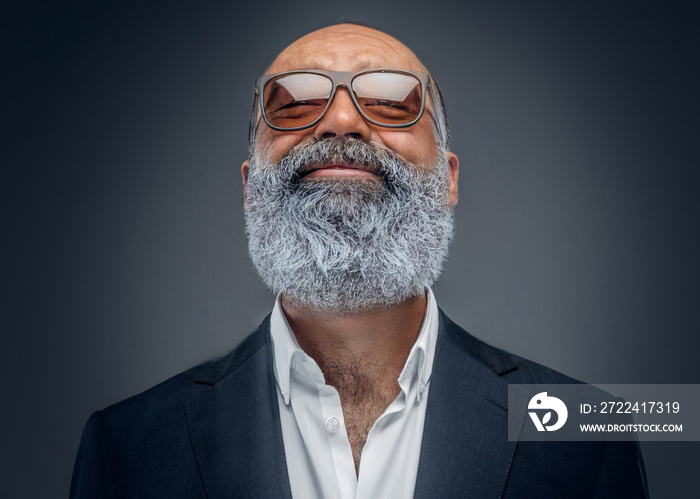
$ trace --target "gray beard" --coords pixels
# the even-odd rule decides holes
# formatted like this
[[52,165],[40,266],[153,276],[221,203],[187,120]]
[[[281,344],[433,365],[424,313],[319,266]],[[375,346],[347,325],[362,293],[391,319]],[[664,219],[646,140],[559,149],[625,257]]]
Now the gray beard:
[[[284,291],[286,297],[310,308],[345,314],[361,313],[386,308],[423,294],[426,286],[431,286],[440,275],[453,233],[453,214],[448,205],[448,164],[443,155],[435,168],[418,168],[405,162],[389,150],[355,139],[333,139],[316,140],[296,146],[276,165],[270,164],[255,150],[251,156],[246,191],[246,222],[250,256],[263,281],[275,292]],[[378,180],[326,179],[305,179],[305,169],[313,164],[341,161],[370,168],[378,176]]]

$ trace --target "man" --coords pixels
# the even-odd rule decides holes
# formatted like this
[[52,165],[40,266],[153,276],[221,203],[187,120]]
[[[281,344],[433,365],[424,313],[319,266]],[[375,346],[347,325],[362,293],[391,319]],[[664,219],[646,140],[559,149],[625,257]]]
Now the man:
[[194,368],[142,394],[94,414],[86,424],[70,490],[73,497],[537,497],[646,497],[644,470],[636,443],[509,442],[507,436],[507,384],[512,383],[570,383],[570,378],[483,344],[451,322],[438,308],[429,286],[437,279],[452,235],[452,211],[457,201],[458,160],[448,149],[448,135],[440,97],[435,82],[415,55],[395,38],[365,26],[339,24],[311,33],[285,49],[257,82],[251,129],[251,153],[242,166],[250,254],[262,278],[278,295],[273,311],[244,343],[223,359]]

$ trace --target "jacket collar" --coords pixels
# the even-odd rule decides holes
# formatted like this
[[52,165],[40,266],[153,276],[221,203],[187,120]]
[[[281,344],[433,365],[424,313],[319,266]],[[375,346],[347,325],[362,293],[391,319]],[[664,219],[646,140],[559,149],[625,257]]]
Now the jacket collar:
[[519,368],[517,362],[506,353],[482,343],[455,324],[441,311],[440,316],[440,330],[428,402],[415,494],[415,498],[446,497],[500,497],[504,489],[517,443],[507,440],[507,381],[503,375]]
[[276,390],[272,367],[268,317],[262,322],[257,331],[227,357],[219,361],[204,366],[195,377],[195,382],[201,385],[201,392],[187,404],[186,413],[191,442],[196,456],[201,477],[209,498],[248,497],[265,497],[286,498],[291,497],[281,430]]

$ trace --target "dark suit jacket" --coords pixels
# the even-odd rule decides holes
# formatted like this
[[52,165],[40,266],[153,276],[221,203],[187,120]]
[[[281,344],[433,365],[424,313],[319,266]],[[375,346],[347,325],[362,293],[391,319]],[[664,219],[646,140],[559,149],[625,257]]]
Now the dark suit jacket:
[[[278,411],[268,319],[230,355],[184,372],[145,392],[92,415],[85,426],[74,470],[71,498],[237,498],[241,497],[280,498],[291,497]],[[415,498],[635,498],[648,496],[643,462],[636,442],[514,442],[507,439],[507,384],[512,383],[571,383],[576,381],[549,369],[484,344],[453,323],[442,311],[415,492]]]

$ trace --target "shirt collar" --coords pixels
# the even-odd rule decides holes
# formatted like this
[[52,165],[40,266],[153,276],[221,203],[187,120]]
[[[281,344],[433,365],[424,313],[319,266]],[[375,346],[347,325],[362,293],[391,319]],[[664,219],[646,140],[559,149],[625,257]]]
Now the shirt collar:
[[[427,301],[424,319],[417,339],[412,347],[403,369],[398,379],[399,384],[404,391],[408,392],[410,385],[417,380],[417,386],[416,397],[420,400],[429,382],[432,370],[438,333],[439,322],[437,305],[431,289],[426,286],[426,295]],[[316,363],[300,348],[281,308],[281,293],[277,296],[271,316],[270,325],[274,364],[274,374],[279,389],[286,405],[290,403],[291,372],[292,366],[304,362],[308,362],[318,369]],[[318,380],[323,383],[322,375]]]

